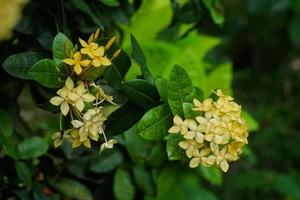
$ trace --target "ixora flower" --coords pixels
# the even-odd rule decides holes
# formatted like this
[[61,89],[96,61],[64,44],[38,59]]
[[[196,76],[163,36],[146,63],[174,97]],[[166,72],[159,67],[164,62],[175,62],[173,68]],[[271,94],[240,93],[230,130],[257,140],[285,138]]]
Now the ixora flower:
[[[78,137],[75,138],[78,140],[73,140],[73,143],[76,142],[80,144],[91,140],[98,141],[101,134],[104,134],[103,126],[103,122],[107,119],[101,115],[103,115],[102,109],[101,107],[99,108],[89,109],[83,116],[83,117],[82,121],[78,120],[72,120],[71,123],[72,124],[74,129],[78,130]],[[89,148],[90,148],[90,145],[84,145]],[[73,145],[73,147],[75,146],[76,147],[80,145]]]
[[84,67],[88,67],[90,65],[91,61],[87,59],[83,60],[82,59],[82,54],[81,56],[80,52],[75,52],[73,56],[73,58],[67,58],[63,60],[63,62],[71,66],[74,66],[74,70],[77,75],[78,75],[82,72],[82,68]]
[[61,111],[64,116],[68,114],[70,109],[70,105],[75,107],[76,108],[81,112],[84,108],[84,102],[92,102],[97,98],[91,94],[86,90],[84,85],[83,82],[79,82],[79,84],[75,89],[73,80],[69,77],[66,80],[65,85],[64,87],[57,91],[58,96],[55,96],[50,99],[50,103],[56,106],[60,106]]
[[245,121],[241,116],[241,106],[234,102],[232,97],[223,94],[221,90],[217,90],[215,93],[218,97],[217,101],[214,101],[210,98],[206,99],[202,102],[194,98],[194,106],[193,110],[200,114],[193,119],[182,119],[178,116],[174,116],[174,125],[169,130],[170,133],[180,133],[184,139],[178,144],[180,148],[185,149],[187,157],[190,159],[189,167],[193,168],[197,167],[200,165],[208,167],[215,165],[220,167],[222,171],[227,172],[229,168],[229,162],[238,160],[243,146],[247,144],[248,130],[247,132],[248,127]]

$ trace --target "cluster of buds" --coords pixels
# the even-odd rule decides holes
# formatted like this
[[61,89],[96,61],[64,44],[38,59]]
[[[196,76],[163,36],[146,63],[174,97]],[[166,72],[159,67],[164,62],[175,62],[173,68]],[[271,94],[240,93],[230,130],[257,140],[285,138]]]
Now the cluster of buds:
[[241,116],[241,106],[234,102],[232,97],[224,95],[220,89],[215,92],[218,98],[215,102],[212,98],[208,98],[201,102],[194,98],[194,106],[193,110],[199,114],[193,119],[183,119],[176,115],[173,120],[175,124],[169,130],[170,133],[180,133],[184,139],[178,143],[179,147],[185,150],[187,156],[190,160],[189,166],[192,168],[198,167],[201,163],[202,166],[209,167],[215,165],[221,168],[222,171],[227,172],[229,168],[229,162],[235,161],[239,158],[242,148],[247,142],[248,133],[247,129],[248,129],[246,122]]
[[[100,147],[101,152],[102,151],[107,148],[113,148],[113,145],[118,142],[113,139],[108,140],[104,132],[104,123],[106,119],[103,115],[103,103],[106,102],[115,105],[112,96],[106,94],[101,86],[96,84],[95,82],[86,80],[85,74],[81,72],[86,72],[91,68],[106,67],[112,64],[110,61],[120,53],[119,49],[110,60],[106,55],[105,57],[105,50],[110,48],[115,40],[114,36],[105,46],[101,46],[94,42],[99,38],[99,29],[90,36],[87,42],[79,38],[80,43],[82,46],[81,50],[74,53],[71,58],[64,59],[64,63],[67,64],[66,67],[72,67],[70,74],[67,78],[63,87],[56,92],[58,96],[55,96],[50,99],[50,103],[56,106],[60,106],[61,115],[60,122],[60,131],[53,134],[52,136],[55,148],[59,147],[65,139],[71,140],[72,148],[76,148],[82,145],[88,148],[91,148],[91,140],[96,141],[104,140]],[[68,128],[63,130],[62,123],[62,117],[67,117],[71,120]]]

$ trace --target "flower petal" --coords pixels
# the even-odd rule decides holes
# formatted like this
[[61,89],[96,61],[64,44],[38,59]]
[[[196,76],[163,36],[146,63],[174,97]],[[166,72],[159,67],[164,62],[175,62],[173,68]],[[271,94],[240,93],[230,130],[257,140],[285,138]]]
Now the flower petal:
[[190,160],[189,167],[191,168],[195,168],[199,166],[200,162],[200,158],[193,158]]
[[78,63],[74,66],[74,70],[77,75],[79,75],[82,71],[81,65]]
[[84,108],[84,106],[85,106],[82,98],[81,98],[77,100],[75,106],[80,112],[82,112]]
[[94,60],[93,58],[92,65],[95,67],[100,67],[101,65],[101,60],[97,58],[95,58]]
[[87,102],[91,102],[95,100],[97,98],[95,96],[89,93],[85,93],[87,94],[82,95],[84,101]]
[[85,41],[80,38],[79,37],[79,41],[82,46],[83,47],[87,47],[88,45]]
[[61,105],[64,100],[63,98],[62,100],[62,98],[58,96],[55,96],[50,99],[50,103],[56,106]]
[[[72,120],[71,123],[73,126],[73,127],[77,129],[83,126],[84,124],[84,123],[78,120]],[[75,136],[75,135],[74,134],[74,136]]]
[[75,61],[73,59],[67,58],[63,60],[63,62],[69,65],[74,65],[75,63]]
[[74,54],[74,58],[76,61],[80,61],[81,59],[81,55],[79,51],[78,51]]
[[112,64],[110,60],[111,59],[109,59],[106,57],[102,57],[101,60],[102,65],[106,66],[110,66]]
[[69,76],[66,80],[65,85],[67,89],[72,90],[74,87],[74,82],[73,81]]
[[69,107],[68,103],[67,102],[63,102],[61,105],[60,109],[63,115],[66,116],[68,113],[70,108]]
[[69,92],[68,97],[71,101],[77,101],[80,97],[80,96],[73,92]]
[[223,159],[220,164],[220,169],[221,167],[222,171],[227,172],[229,168],[229,166],[228,162],[224,159]]
[[87,139],[82,142],[82,143],[85,147],[90,148],[91,148],[91,143],[89,139]]

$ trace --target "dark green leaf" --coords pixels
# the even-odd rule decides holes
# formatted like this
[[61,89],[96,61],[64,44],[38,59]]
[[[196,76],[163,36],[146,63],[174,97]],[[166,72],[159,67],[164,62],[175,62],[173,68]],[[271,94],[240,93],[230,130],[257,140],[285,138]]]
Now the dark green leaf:
[[134,36],[131,33],[130,38],[131,38],[132,52],[132,59],[140,66],[142,74],[143,74],[145,80],[149,81],[152,84],[154,84],[154,80],[152,75],[147,66],[147,63],[146,58],[140,46]]
[[115,111],[107,118],[106,123],[106,127],[105,131],[108,136],[113,136],[121,133],[127,130],[131,127],[142,117],[143,113],[142,111],[133,105],[129,103],[127,103]]
[[114,7],[118,6],[121,4],[116,0],[99,0],[99,1],[107,6]]
[[18,144],[17,149],[19,157],[23,159],[35,158],[40,156],[46,153],[48,149],[48,143],[43,139],[39,137],[36,136],[25,140]]
[[193,97],[193,91],[194,89],[191,80],[185,70],[181,67],[175,64],[170,74],[168,85],[168,100],[170,108],[173,114],[174,115],[178,115],[181,117],[185,116],[184,115],[183,106],[183,102],[192,103]]
[[143,116],[138,125],[139,134],[144,138],[148,140],[154,140],[161,139],[167,135],[168,131],[172,124],[172,115],[167,105],[161,105],[159,106],[154,108],[150,110]]
[[132,182],[130,174],[127,170],[120,168],[119,168],[116,173],[114,179],[114,184],[113,188],[114,194],[117,200],[133,200],[135,196],[135,188]]
[[220,185],[222,183],[222,179],[223,179],[222,173],[219,168],[215,167],[206,167],[200,166],[202,167],[199,167],[201,175],[213,185]]
[[167,155],[165,149],[165,144],[163,143],[157,143],[152,149],[149,156],[148,157],[147,164],[148,164],[153,167],[158,167],[162,166],[167,159]]
[[157,78],[155,82],[155,84],[157,88],[159,94],[161,98],[165,104],[168,104],[168,80],[164,78]]
[[183,103],[183,107],[184,115],[185,119],[193,119],[198,115],[200,114],[196,112],[191,109],[194,108],[194,104],[190,103]]
[[10,115],[7,111],[0,109],[0,131],[1,137],[5,137],[7,138],[11,136],[13,132],[13,128],[12,119]]
[[148,82],[144,80],[140,79],[135,79],[137,80],[131,80],[124,83],[122,85],[123,92],[127,97],[131,103],[143,109],[149,109],[157,105],[159,100],[158,92],[157,91],[155,87]]
[[55,37],[53,41],[53,45],[52,50],[54,59],[61,61],[69,55],[74,48],[74,47],[71,40],[65,35],[62,33],[58,33]]
[[184,139],[182,135],[178,133],[171,133],[173,134],[169,134],[167,138],[167,143],[166,147],[167,153],[169,160],[181,160],[186,159],[185,151],[181,148],[179,147],[178,143]]
[[87,3],[83,0],[72,0],[73,5],[80,11],[86,14],[91,18],[94,23],[100,27],[103,27],[103,23],[102,25],[101,21],[95,14]]
[[15,164],[16,171],[20,179],[24,184],[26,186],[27,190],[30,190],[32,186],[32,174],[29,168],[26,163],[19,161],[18,160]]
[[131,65],[131,61],[128,55],[123,51],[121,51],[121,53],[113,60],[112,65],[108,67],[108,69],[103,73],[105,80],[107,80],[110,85],[115,88],[119,88],[121,85],[121,83],[123,80]]
[[223,8],[220,1],[222,0],[203,0],[203,2],[206,7],[209,11],[212,18],[215,24],[217,24],[222,25],[224,22]]
[[98,154],[96,158],[92,159],[90,164],[89,167],[90,170],[97,173],[106,173],[113,170],[114,169],[122,162],[123,158],[123,156],[121,152],[116,150],[107,150],[102,153],[101,153],[100,157]]
[[149,152],[150,152],[153,146],[151,142],[143,138],[138,134],[137,125],[134,125],[134,126],[127,130],[124,134],[126,142],[126,148],[131,158],[134,162],[144,163],[149,156]]
[[138,165],[133,167],[133,172],[135,181],[138,187],[142,190],[147,194],[150,195],[154,195],[155,193],[155,189],[154,184],[152,178],[152,174],[151,176],[150,170],[146,169],[146,167],[142,165]]
[[6,59],[2,65],[2,66],[6,72],[12,76],[19,78],[24,79],[30,80],[33,79],[28,72],[31,66],[40,60],[45,58],[48,56],[44,53],[32,52],[23,52],[25,53],[20,53],[12,55],[7,58]]
[[45,59],[40,61],[35,64],[30,68],[29,73],[37,82],[46,87],[53,88],[58,88],[62,86],[63,85],[63,81],[61,79],[61,75],[62,75],[60,70],[54,61],[49,59]]
[[63,178],[59,178],[61,179],[57,179],[53,180],[50,182],[51,186],[61,193],[72,198],[80,200],[92,200],[92,195],[90,191],[86,186],[81,183],[71,179]]

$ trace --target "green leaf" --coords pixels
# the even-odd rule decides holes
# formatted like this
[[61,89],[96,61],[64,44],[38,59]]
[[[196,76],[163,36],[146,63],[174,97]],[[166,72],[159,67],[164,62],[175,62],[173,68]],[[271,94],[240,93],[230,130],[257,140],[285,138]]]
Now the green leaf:
[[105,131],[108,137],[109,136],[113,136],[121,133],[127,130],[140,120],[143,114],[143,112],[135,106],[129,103],[127,103],[115,111],[107,118]]
[[62,86],[63,85],[63,81],[60,80],[62,74],[54,61],[49,59],[43,59],[35,64],[29,69],[29,73],[37,82],[46,87],[51,88],[58,88]]
[[194,108],[194,104],[190,103],[185,103],[184,101],[183,106],[184,115],[185,119],[193,119],[198,115],[200,115],[196,113],[198,112],[193,111],[192,108]]
[[205,167],[201,166],[199,167],[201,175],[213,185],[221,185],[222,181],[223,178],[222,173],[219,168],[213,167]]
[[115,88],[119,88],[121,85],[121,83],[123,80],[131,65],[131,61],[128,55],[123,51],[121,51],[119,55],[112,61],[112,65],[107,68],[103,75],[104,75],[105,80],[107,80],[110,85]]
[[148,140],[146,140],[140,136],[137,128],[137,124],[135,125],[126,131],[124,133],[125,138],[126,142],[126,148],[128,152],[129,155],[134,162],[143,163],[144,163],[149,156],[149,151],[150,153],[153,146],[152,143]]
[[163,165],[166,160],[167,162],[167,155],[165,149],[165,144],[163,143],[157,143],[151,150],[149,157],[148,155],[147,164],[150,166],[155,167],[159,167]]
[[5,59],[4,63],[2,65],[3,69],[9,74],[12,76],[22,79],[32,80],[33,79],[28,72],[31,66],[40,60],[46,58],[47,56],[46,54],[37,52],[23,52],[25,53],[20,53],[12,55]]
[[151,73],[148,68],[146,58],[140,46],[134,36],[131,34],[130,36],[132,48],[132,57],[135,62],[140,66],[142,74],[143,74],[145,80],[149,81],[152,84],[154,84],[154,80]]
[[119,168],[116,173],[114,179],[114,183],[113,188],[114,194],[117,200],[133,200],[135,196],[135,188],[131,179],[130,174],[127,170],[120,168]]
[[248,126],[248,131],[250,132],[257,131],[259,128],[260,127],[258,123],[253,116],[246,112],[247,111],[242,111],[241,116],[245,119]]
[[193,91],[194,89],[191,80],[185,70],[181,67],[175,64],[170,74],[168,86],[168,100],[170,108],[173,114],[174,115],[178,115],[182,118],[184,116],[183,105],[184,102],[191,103],[193,99]]
[[154,184],[152,178],[152,174],[151,176],[150,170],[146,169],[146,167],[142,165],[138,165],[133,167],[133,172],[135,181],[138,187],[147,194],[150,195],[154,195],[155,193],[155,189]]
[[116,150],[108,150],[106,151],[105,151],[93,159],[92,159],[90,164],[89,165],[89,169],[94,172],[99,173],[106,173],[113,170],[114,169],[122,162],[123,158],[123,156],[121,152]]
[[43,139],[39,137],[36,136],[25,140],[18,144],[17,149],[18,154],[20,158],[24,159],[35,158],[45,154],[47,152],[48,148],[48,143]]
[[100,27],[103,27],[103,24],[102,24],[100,19],[95,14],[87,3],[83,0],[73,0],[71,1],[73,5],[74,5],[76,9],[88,15],[94,23]]
[[159,106],[154,108],[150,110],[143,116],[138,125],[139,134],[145,139],[150,140],[154,140],[161,139],[167,135],[168,131],[172,124],[172,115],[167,105],[161,105]]
[[277,191],[286,196],[286,199],[292,198],[290,199],[300,200],[300,186],[291,176],[285,175],[279,175],[272,181],[272,185]]
[[75,199],[82,200],[93,200],[92,195],[90,191],[86,186],[81,183],[71,179],[63,178],[59,178],[61,179],[57,179],[50,181],[50,185],[59,192],[65,195]]
[[144,80],[140,79],[135,79],[137,80],[132,80],[124,82],[122,85],[123,92],[131,103],[135,105],[140,108],[148,110],[149,109],[157,105],[159,100],[158,92],[157,91],[155,87],[148,82]]
[[166,149],[169,160],[183,160],[187,158],[185,152],[182,148],[179,147],[178,143],[184,139],[182,135],[178,133],[173,133],[168,135],[167,140]]
[[19,161],[18,160],[15,164],[16,171],[20,179],[24,184],[26,186],[27,190],[30,190],[32,186],[32,174],[29,168],[26,163]]
[[7,138],[11,136],[13,132],[13,128],[12,119],[10,115],[7,111],[0,109],[0,133],[1,137],[5,137]]
[[206,7],[209,11],[212,18],[215,24],[222,25],[224,22],[223,8],[221,4],[220,0],[203,0],[203,2]]
[[161,98],[165,104],[168,104],[168,80],[164,78],[158,78],[155,80],[155,84],[157,88],[159,94]]
[[54,59],[61,61],[69,55],[70,55],[70,53],[74,48],[74,46],[72,42],[67,36],[62,33],[58,33],[55,37],[53,41],[53,45],[52,50]]
[[116,0],[99,0],[99,1],[107,6],[114,7],[118,6],[121,4]]

